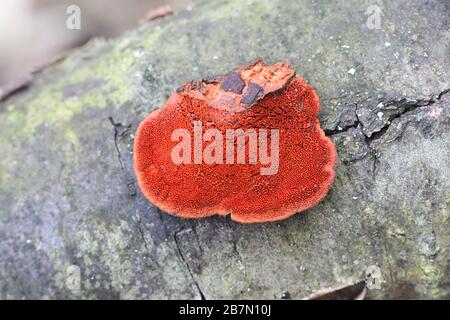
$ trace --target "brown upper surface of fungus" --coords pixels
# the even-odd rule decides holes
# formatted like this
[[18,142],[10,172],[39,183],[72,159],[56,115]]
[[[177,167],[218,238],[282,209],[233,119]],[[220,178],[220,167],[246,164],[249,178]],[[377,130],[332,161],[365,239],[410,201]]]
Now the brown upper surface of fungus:
[[[233,220],[248,223],[280,220],[316,205],[326,194],[333,181],[336,156],[334,145],[325,135],[317,118],[320,106],[319,98],[313,88],[300,77],[296,77],[294,69],[287,63],[280,62],[268,67],[259,59],[237,68],[228,74],[185,84],[174,93],[162,108],[149,114],[140,125],[137,131],[134,146],[134,166],[140,188],[149,200],[164,211],[182,217],[196,218],[219,214],[230,214]],[[279,169],[275,174],[267,175],[261,174],[261,169],[266,165],[259,163],[249,163],[249,154],[245,159],[245,163],[213,163],[188,163],[176,164],[171,157],[172,149],[180,142],[172,140],[172,132],[181,128],[188,130],[193,135],[195,121],[203,123],[201,129],[203,134],[210,129],[217,129],[225,135],[226,129],[269,129],[277,129],[279,133]],[[202,151],[209,147],[203,140]],[[250,139],[246,137],[246,148]],[[223,151],[224,158],[226,153],[224,144]],[[192,141],[192,151],[196,142]]]

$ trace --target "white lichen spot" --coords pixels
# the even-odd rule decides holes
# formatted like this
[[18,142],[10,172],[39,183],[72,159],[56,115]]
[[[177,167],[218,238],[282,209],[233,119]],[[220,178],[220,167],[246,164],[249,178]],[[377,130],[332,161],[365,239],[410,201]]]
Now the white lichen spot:
[[438,119],[441,115],[443,111],[443,108],[437,107],[432,107],[430,111],[427,115],[428,118],[434,119]]
[[418,216],[414,218],[414,221],[416,225],[420,227],[425,225],[426,223],[426,218],[425,220],[424,216]]
[[384,113],[382,112],[378,112],[377,115],[378,119],[381,120],[382,120]]
[[137,51],[134,51],[133,55],[135,56],[133,57],[139,58],[143,57],[145,54],[145,52],[140,50],[135,50]]

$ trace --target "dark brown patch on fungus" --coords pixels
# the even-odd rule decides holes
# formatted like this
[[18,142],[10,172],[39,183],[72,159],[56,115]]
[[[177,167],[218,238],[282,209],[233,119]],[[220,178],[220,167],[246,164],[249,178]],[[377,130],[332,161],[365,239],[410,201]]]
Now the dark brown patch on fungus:
[[241,94],[243,89],[245,85],[245,83],[242,79],[239,72],[231,72],[224,78],[222,82],[220,87],[222,90],[229,91],[233,92],[237,94]]
[[236,68],[231,72],[226,75],[207,77],[200,81],[192,81],[185,84],[176,91],[196,99],[207,101],[210,106],[218,109],[227,110],[231,112],[239,112],[247,109],[257,102],[257,101],[271,93],[286,88],[295,77],[295,72],[291,65],[283,61],[267,67],[262,59],[256,59],[250,63]]
[[247,90],[245,94],[241,99],[241,103],[248,107],[249,106],[250,106],[256,101],[264,94],[264,90],[262,87],[255,83],[250,83],[247,88]]

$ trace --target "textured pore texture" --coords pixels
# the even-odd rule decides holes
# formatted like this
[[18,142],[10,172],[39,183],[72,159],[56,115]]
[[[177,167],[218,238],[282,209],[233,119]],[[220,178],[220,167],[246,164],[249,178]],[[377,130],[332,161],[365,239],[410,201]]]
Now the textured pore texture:
[[[139,126],[135,141],[135,169],[139,184],[143,192],[150,201],[165,211],[179,216],[196,218],[219,214],[231,214],[232,219],[241,222],[263,222],[283,219],[317,204],[326,194],[333,180],[336,154],[333,144],[324,134],[317,119],[320,102],[313,88],[300,77],[296,77],[292,67],[284,62],[267,68],[260,59],[254,63],[238,68],[227,75],[199,82],[191,82],[185,85],[174,94],[162,108],[150,114]],[[245,163],[238,163],[238,138],[234,139],[234,164],[226,161],[227,149],[225,143],[221,143],[223,159],[220,163],[188,163],[176,164],[172,161],[171,152],[180,141],[172,141],[172,133],[181,127],[191,134],[190,151],[195,149],[194,121],[201,121],[203,136],[210,128],[219,129],[225,142],[227,135],[227,129],[243,130],[245,142]],[[261,144],[261,128],[268,131],[267,145],[272,146],[271,129],[279,129],[279,168],[275,174],[265,175],[261,171],[268,165],[258,161],[250,163],[250,137],[247,133],[254,129]],[[213,142],[202,143],[203,153],[209,152],[208,145],[218,142],[216,137]]]

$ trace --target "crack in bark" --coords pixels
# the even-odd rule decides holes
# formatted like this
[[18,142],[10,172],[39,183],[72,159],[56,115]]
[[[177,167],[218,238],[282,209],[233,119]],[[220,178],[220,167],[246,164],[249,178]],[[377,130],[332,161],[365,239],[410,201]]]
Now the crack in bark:
[[363,156],[351,161],[358,161],[364,159],[368,154],[373,160],[372,173],[372,177],[375,181],[376,172],[380,154],[372,145],[374,141],[379,140],[388,130],[393,120],[400,118],[406,114],[423,107],[429,106],[439,101],[442,97],[450,92],[450,88],[439,93],[436,98],[432,98],[424,100],[409,100],[405,98],[400,100],[389,100],[382,103],[385,105],[393,106],[398,110],[402,110],[391,115],[384,125],[379,130],[368,133],[364,133],[364,122],[359,118],[358,113],[359,107],[358,103],[355,103],[355,120],[352,124],[339,129],[338,127],[334,129],[324,129],[326,136],[332,136],[341,133],[346,132],[352,128],[358,128],[365,137],[365,143],[370,151]]
[[346,132],[350,129],[353,128],[357,128],[359,124],[359,121],[357,120],[356,119],[353,123],[353,124],[346,126],[340,129],[337,127],[334,129],[324,129],[324,132],[326,136],[332,136],[341,133]]
[[122,170],[124,170],[124,166],[123,164],[122,157],[118,144],[118,140],[119,134],[118,127],[120,127],[123,125],[115,122],[112,116],[111,117],[110,115],[109,120],[112,125],[114,129],[114,143],[118,159],[119,162]]
[[357,110],[357,104],[353,104],[355,105],[354,111],[355,115],[355,119],[352,124],[345,126],[342,127],[342,128],[338,125],[333,129],[324,129],[324,132],[326,136],[332,136],[341,133],[346,132],[352,128],[357,128],[360,122],[356,114]]
[[127,189],[128,189],[128,193],[130,197],[134,197],[137,195],[137,191],[134,179],[126,169],[125,165],[122,158],[122,154],[119,147],[119,138],[123,136],[128,133],[131,128],[131,124],[125,125],[119,122],[115,122],[112,116],[110,115],[109,120],[114,129],[114,144],[117,156],[121,169],[125,176]]
[[379,155],[377,151],[371,145],[370,137],[364,133],[364,126],[363,122],[359,119],[358,112],[358,104],[356,104],[355,111],[355,115],[356,121],[358,125],[356,126],[360,128],[360,132],[362,133],[364,137],[364,141],[369,150],[365,155],[358,159],[356,160],[361,160],[365,158],[369,154],[373,161],[372,166],[372,179],[375,180],[376,171],[377,167],[377,163]]
[[160,208],[156,207],[155,207],[158,214],[159,219],[161,224],[162,224],[166,239],[170,238],[170,233],[168,229],[164,220],[164,216],[165,214]]
[[147,241],[146,242],[144,231],[143,231],[141,215],[142,214],[138,213],[137,218],[137,224],[139,233],[142,240],[144,244],[144,246],[148,254],[150,254],[150,253]]
[[386,105],[394,106],[398,108],[405,108],[403,110],[390,116],[383,127],[379,130],[372,132],[369,134],[362,133],[368,138],[369,143],[371,143],[376,140],[377,140],[383,136],[389,128],[393,120],[400,118],[404,115],[420,108],[432,105],[438,101],[446,94],[450,92],[450,88],[439,93],[436,98],[432,98],[424,100],[415,100],[409,101],[405,98],[397,101],[392,101],[382,102]]
[[206,298],[201,289],[198,283],[195,278],[193,273],[190,267],[183,254],[179,244],[178,236],[181,232],[182,233],[186,232],[192,229],[184,229],[182,228],[174,233],[174,241],[177,248],[177,250],[181,259],[187,270],[194,284],[200,295],[201,299],[202,300],[206,300]]
[[[384,126],[380,129],[369,134],[362,132],[369,142],[379,139],[388,129],[390,125],[393,120],[401,117],[405,114],[412,111],[422,107],[429,106],[440,100],[442,97],[450,92],[450,88],[444,90],[438,94],[436,98],[432,98],[424,100],[413,100],[409,101],[405,98],[400,100],[388,100],[383,102],[384,105],[388,105],[396,107],[397,109],[404,108],[401,112],[391,115]],[[334,129],[324,129],[325,135],[328,136],[333,136],[333,135],[345,132],[352,128],[357,128],[361,123],[361,130],[364,127],[363,122],[359,119],[358,114],[358,103],[355,103],[355,121],[351,124],[339,129],[339,127],[335,127]]]
[[203,254],[204,250],[201,244],[200,239],[197,232],[196,225],[192,222],[194,221],[190,221],[190,223],[189,223],[191,227],[192,232],[194,233],[195,239],[198,245],[198,247],[201,253]]
[[[450,89],[447,89],[439,93],[437,97],[425,100],[420,100],[408,101],[405,99],[398,101],[389,101],[384,104],[388,105],[392,105],[400,108],[404,108],[401,112],[391,115],[383,127],[379,130],[368,135],[362,132],[365,137],[365,140],[368,147],[373,160],[372,178],[375,180],[376,171],[379,160],[379,151],[378,151],[372,147],[373,142],[380,139],[388,130],[392,122],[393,121],[402,117],[403,116],[420,108],[425,107],[432,105],[438,101],[446,94],[450,92]],[[361,124],[361,129],[363,128],[363,124],[361,121],[360,122],[356,111],[356,116],[358,120]],[[356,110],[359,108],[357,106]]]
[[434,102],[438,101],[445,95],[449,93],[450,93],[450,88],[448,88],[439,93],[437,97]]
[[[411,112],[419,108],[433,104],[436,101],[432,100],[428,100],[425,105],[419,104],[416,102],[411,104],[407,103],[403,110],[401,112],[391,115],[388,119],[383,127],[377,131],[372,132],[369,136],[363,133],[367,138],[367,141],[370,143],[380,138],[386,133],[390,126],[393,120],[397,119],[401,117],[407,113]],[[403,105],[401,101],[400,103],[399,101],[400,107]],[[394,105],[396,104],[392,104],[390,105]]]
[[[237,257],[239,262],[244,268],[244,270],[246,269],[245,268],[242,257],[237,247],[237,243],[238,239],[236,237],[236,232],[235,232],[230,220],[228,217],[226,221],[228,226],[231,229],[232,233],[232,244],[233,250]],[[246,274],[247,276],[246,272],[244,272]]]

